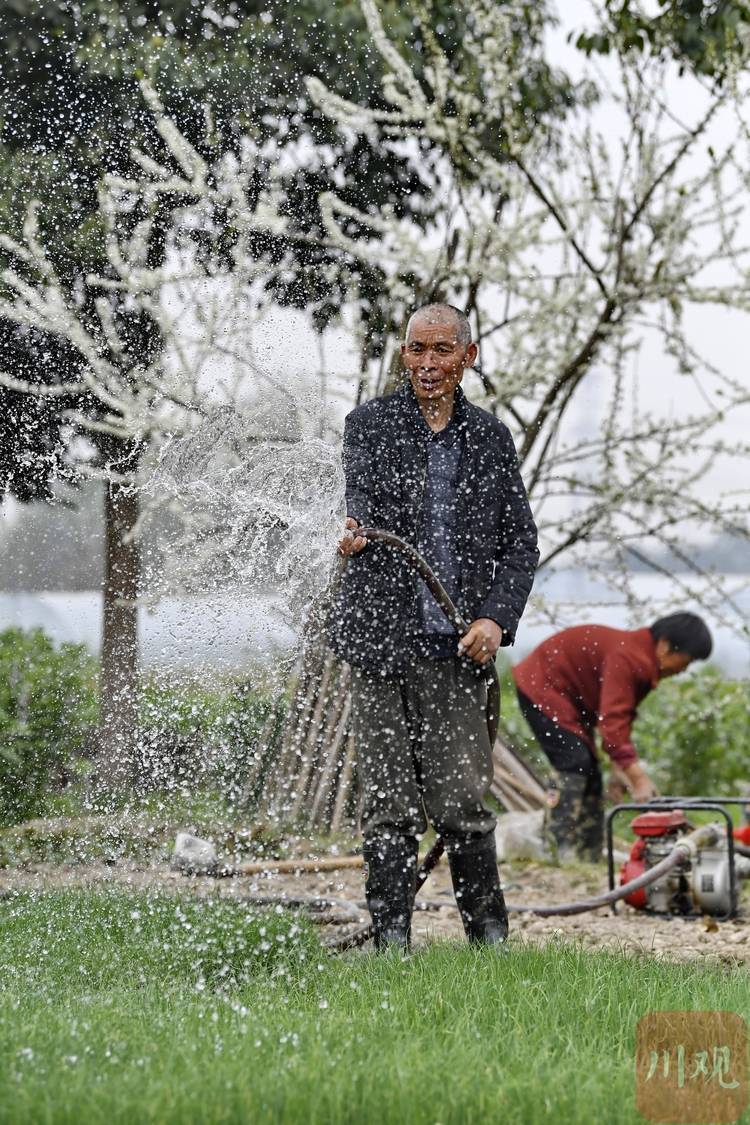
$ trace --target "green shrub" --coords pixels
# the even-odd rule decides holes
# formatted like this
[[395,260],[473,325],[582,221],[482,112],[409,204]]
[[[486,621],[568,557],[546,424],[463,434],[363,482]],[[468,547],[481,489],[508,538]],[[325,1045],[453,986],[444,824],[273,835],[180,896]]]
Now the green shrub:
[[[98,663],[82,644],[56,646],[42,630],[9,629],[0,634],[0,825],[15,824],[28,818],[73,810],[78,800],[76,786],[62,786],[85,771],[84,757],[93,753],[98,712],[96,685]],[[283,722],[286,702],[245,679],[229,678],[204,685],[186,677],[177,681],[153,675],[146,678],[141,691],[138,786],[143,792],[161,788],[175,793],[175,782],[193,796],[197,787],[222,794],[230,803],[242,793],[244,806],[252,805],[253,792],[246,792],[246,781],[252,771],[259,788],[273,753],[273,741]],[[266,749],[265,762],[257,760],[262,747]]]
[[38,814],[44,810],[44,794],[52,784],[58,784],[74,757],[83,753],[96,722],[97,710],[95,685],[96,663],[84,645],[64,644],[57,649],[40,628],[27,631],[12,627],[0,633],[0,824],[11,824]]
[[747,681],[727,680],[714,668],[708,668],[688,677],[672,679],[660,685],[641,705],[634,729],[635,742],[648,765],[662,793],[692,795],[731,794],[750,784],[750,686]]
[[[253,795],[244,792],[246,780],[256,765],[264,766],[258,757],[265,749],[267,756],[284,718],[285,702],[243,680],[230,680],[206,687],[186,679],[176,684],[153,677],[145,684],[141,699],[140,775],[145,787],[158,788],[180,783],[192,789],[197,785],[217,787],[231,800],[242,794],[245,802]],[[260,768],[259,783],[264,774]]]

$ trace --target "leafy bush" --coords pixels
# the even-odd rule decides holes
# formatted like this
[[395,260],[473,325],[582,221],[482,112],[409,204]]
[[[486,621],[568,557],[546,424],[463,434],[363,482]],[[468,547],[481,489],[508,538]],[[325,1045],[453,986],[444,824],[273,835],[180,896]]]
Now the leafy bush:
[[[217,786],[231,800],[239,796],[254,765],[263,765],[258,756],[265,747],[267,752],[283,721],[285,704],[243,680],[230,680],[220,684],[205,687],[188,680],[177,683],[152,678],[144,687],[141,704],[140,773],[141,783],[147,788],[158,788],[177,784],[192,789],[197,785]],[[243,793],[246,802],[253,794]]]
[[95,686],[96,663],[84,645],[64,644],[57,649],[40,628],[26,631],[12,627],[0,633],[0,824],[11,824],[43,812],[45,791],[53,784],[58,784],[73,758],[85,751],[87,740],[96,722],[97,710]]
[[692,676],[667,681],[650,694],[641,706],[634,730],[636,744],[650,768],[661,792],[690,795],[731,794],[750,784],[750,688],[747,681],[725,680],[717,669],[707,668]]
[[[85,768],[81,759],[92,753],[98,713],[96,686],[98,663],[83,645],[55,645],[42,630],[8,629],[0,634],[0,825],[12,825],[31,817],[69,810],[70,798],[60,795],[61,787]],[[143,790],[174,789],[175,783],[192,796],[198,785],[220,793],[231,801],[242,793],[244,804],[252,804],[253,793],[243,791],[252,766],[269,764],[258,760],[261,742],[268,747],[266,758],[272,757],[273,738],[283,722],[285,704],[244,679],[230,679],[204,686],[186,678],[177,682],[152,676],[147,679],[142,690],[139,785]],[[257,785],[262,784],[264,769],[254,770]],[[64,790],[77,801],[75,786]]]

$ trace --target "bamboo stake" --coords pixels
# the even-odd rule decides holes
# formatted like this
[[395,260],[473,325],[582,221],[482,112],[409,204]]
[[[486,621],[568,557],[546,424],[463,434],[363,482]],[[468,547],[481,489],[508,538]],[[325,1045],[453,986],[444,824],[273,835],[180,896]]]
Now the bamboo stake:
[[332,793],[341,769],[342,761],[341,747],[347,731],[351,706],[351,697],[349,685],[350,673],[348,665],[342,663],[339,667],[339,679],[338,690],[332,704],[321,747],[326,755],[311,794],[311,802],[310,825],[318,824],[321,811],[324,811],[324,819],[320,826],[330,831],[330,816],[325,816],[326,807],[330,811]]
[[275,703],[265,721],[258,738],[257,758],[253,762],[248,772],[239,800],[239,808],[244,809],[249,802],[262,777],[262,773],[267,764],[269,755],[273,748],[272,743],[272,736],[279,719],[278,707]]
[[315,859],[306,858],[271,861],[250,861],[234,866],[232,872],[239,875],[282,873],[330,871],[352,868],[363,868],[363,856],[348,856],[332,857],[328,856]]
[[338,791],[335,800],[331,823],[331,832],[335,833],[340,830],[344,817],[348,798],[352,785],[356,752],[353,733],[348,730],[346,740],[346,750],[341,772],[338,781]]
[[304,790],[312,767],[312,754],[306,752],[315,732],[325,706],[330,678],[335,658],[329,650],[325,655],[319,676],[310,675],[302,713],[297,721],[290,715],[288,728],[290,735],[270,779],[267,811],[272,815],[281,811],[285,819],[289,819],[288,804],[289,788],[293,783],[295,795]]
[[544,805],[540,800],[539,793],[521,782],[511,773],[502,766],[494,764],[494,776],[509,785],[520,794],[530,799],[533,803],[534,808],[544,807]]
[[[297,778],[296,794],[287,814],[293,822],[309,804],[312,788],[318,775],[321,753],[326,744],[330,731],[342,704],[342,691],[340,683],[333,692],[336,675],[336,658],[329,652],[326,658],[326,668],[320,687],[319,696],[305,740],[302,767]],[[329,712],[327,720],[322,727],[325,712]]]
[[335,672],[336,659],[332,651],[328,651],[325,657],[322,674],[317,692],[317,698],[311,716],[307,732],[301,747],[300,760],[300,769],[296,779],[298,797],[305,794],[309,780],[319,748],[321,722],[330,697],[331,682]]
[[318,689],[323,671],[327,651],[320,630],[310,625],[306,631],[298,678],[294,693],[292,705],[288,714],[281,740],[278,759],[273,780],[283,784],[283,780],[294,771],[298,749],[302,744],[309,727],[310,720],[318,695]]

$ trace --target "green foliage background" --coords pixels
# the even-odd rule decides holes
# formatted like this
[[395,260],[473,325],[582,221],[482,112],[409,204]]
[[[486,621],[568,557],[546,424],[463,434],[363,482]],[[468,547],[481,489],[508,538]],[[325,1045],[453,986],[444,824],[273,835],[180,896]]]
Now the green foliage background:
[[[98,712],[96,661],[82,644],[56,647],[41,629],[26,631],[13,628],[0,633],[0,826],[59,811],[61,792],[79,782],[91,765]],[[218,793],[231,804],[238,801],[249,818],[269,764],[258,761],[261,744],[268,745],[283,723],[288,701],[252,679],[238,676],[204,684],[192,678],[178,681],[152,676],[144,682],[141,700],[140,786],[145,792],[164,790],[174,799],[200,791]],[[689,676],[664,683],[643,702],[634,729],[636,743],[661,792],[690,795],[737,792],[750,784],[750,694],[747,681],[727,679],[711,666]],[[541,775],[549,774],[549,767],[521,716],[507,665],[502,670],[502,721],[506,734]],[[258,765],[255,789],[246,791],[246,777]]]
[[[42,630],[7,629],[0,634],[0,826],[60,811],[59,794],[84,780],[93,760],[98,709],[98,663],[83,645],[62,645],[57,649]],[[141,791],[166,790],[175,800],[199,787],[220,792],[230,802],[241,797],[251,807],[254,794],[242,788],[250,767],[254,764],[262,729],[273,731],[282,723],[286,704],[246,678],[228,679],[208,685],[192,680],[173,682],[152,676],[144,682],[140,704],[141,719],[138,780]]]
[[[140,777],[142,787],[148,789],[182,785],[188,794],[197,784],[218,789],[230,803],[240,801],[244,808],[253,808],[256,789],[246,790],[245,782],[248,775],[260,761],[261,735],[265,729],[265,746],[271,745],[283,722],[286,708],[286,698],[274,698],[271,693],[244,678],[229,679],[206,686],[189,679],[179,683],[153,677],[144,686],[141,703]],[[261,786],[265,772],[261,769],[255,782]]]
[[51,787],[61,784],[66,768],[74,757],[84,752],[96,720],[95,681],[96,664],[84,646],[67,644],[57,649],[41,629],[26,631],[14,628],[0,633],[0,824],[14,823],[35,815],[44,807],[45,795]]
[[644,755],[662,792],[689,795],[706,795],[735,792],[742,787],[750,791],[750,685],[745,681],[724,679],[717,668],[709,668],[681,680],[673,679],[663,684],[643,702],[634,728],[636,744]]
[[750,18],[750,5],[744,0],[659,0],[648,15],[644,14],[643,6],[634,0],[605,0],[601,15],[601,25],[595,32],[582,32],[576,40],[576,46],[588,53],[608,54],[617,38],[628,51],[647,52],[675,58],[683,69],[688,69],[722,84],[731,65],[744,55]]

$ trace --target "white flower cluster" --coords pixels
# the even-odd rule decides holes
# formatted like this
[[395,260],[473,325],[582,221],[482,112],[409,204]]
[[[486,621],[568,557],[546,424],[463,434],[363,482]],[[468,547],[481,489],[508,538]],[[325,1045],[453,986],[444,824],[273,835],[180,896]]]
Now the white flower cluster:
[[[242,160],[227,156],[210,168],[167,115],[154,88],[144,80],[140,88],[165,147],[164,163],[136,150],[131,154],[142,175],[132,179],[105,175],[99,191],[98,206],[108,271],[85,278],[97,316],[88,318],[57,276],[39,233],[37,200],[30,205],[21,241],[0,234],[0,245],[10,260],[2,275],[7,295],[0,299],[0,317],[68,339],[82,359],[78,379],[32,383],[0,371],[0,384],[36,395],[66,396],[87,390],[103,406],[100,417],[72,410],[69,420],[81,428],[141,442],[193,428],[204,397],[200,384],[208,359],[229,331],[223,314],[227,306],[226,284],[239,293],[265,272],[266,266],[249,248],[249,239],[260,233],[274,238],[284,234],[287,222],[280,210],[280,189],[272,177],[250,207],[248,186],[258,157],[250,145],[244,146]],[[144,358],[129,351],[120,315],[146,314],[157,327],[160,345],[154,356]],[[215,216],[226,215],[233,231],[230,266],[214,262],[210,254],[199,260],[190,243],[196,231],[217,239],[223,231]],[[167,207],[168,254],[155,266],[149,262],[155,230],[163,222]],[[192,316],[200,330],[186,343],[185,321]]]

